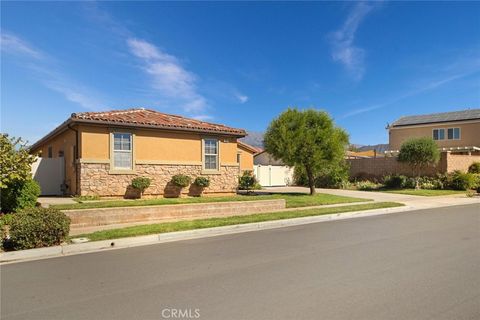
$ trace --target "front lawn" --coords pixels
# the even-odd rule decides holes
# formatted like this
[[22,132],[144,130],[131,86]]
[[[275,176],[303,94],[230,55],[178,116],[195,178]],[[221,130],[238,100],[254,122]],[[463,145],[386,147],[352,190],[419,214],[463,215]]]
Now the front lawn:
[[313,196],[302,194],[289,193],[291,194],[252,195],[241,195],[218,197],[199,197],[177,198],[163,198],[149,199],[127,200],[110,200],[102,201],[82,202],[73,204],[57,205],[50,206],[59,210],[77,209],[104,208],[139,206],[164,205],[177,204],[202,203],[217,202],[244,201],[278,199],[285,199],[287,208],[291,208],[311,206],[345,203],[371,201],[371,199],[356,198],[326,194],[317,194]]
[[79,235],[71,238],[86,237],[93,241],[105,240],[126,237],[131,237],[145,235],[171,232],[224,226],[259,222],[294,218],[357,211],[403,206],[403,204],[392,202],[376,202],[374,203],[352,205],[337,207],[333,207],[298,210],[248,215],[244,216],[237,216],[221,218],[214,218],[185,221],[171,222],[156,224],[134,226],[125,228],[99,231],[88,234]]
[[466,194],[466,191],[452,190],[441,190],[419,189],[389,189],[391,190],[385,189],[381,189],[377,191],[392,193],[409,195],[426,196],[439,196],[457,194]]

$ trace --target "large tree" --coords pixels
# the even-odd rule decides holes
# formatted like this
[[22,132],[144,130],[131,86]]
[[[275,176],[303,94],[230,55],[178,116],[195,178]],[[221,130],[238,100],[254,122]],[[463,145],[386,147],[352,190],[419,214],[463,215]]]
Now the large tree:
[[264,137],[265,150],[275,158],[280,160],[289,166],[299,166],[303,168],[307,176],[311,195],[315,194],[315,177],[317,172],[323,167],[339,164],[343,161],[348,143],[348,135],[344,130],[336,126],[330,116],[325,112],[312,109],[304,110],[299,110],[295,108],[290,108],[271,122]]
[[440,158],[440,154],[437,145],[433,139],[428,137],[424,137],[422,138],[412,138],[404,142],[401,146],[400,151],[398,157],[398,161],[408,164],[411,168],[416,179],[416,189],[419,189],[419,178],[422,170],[431,165],[436,165]]

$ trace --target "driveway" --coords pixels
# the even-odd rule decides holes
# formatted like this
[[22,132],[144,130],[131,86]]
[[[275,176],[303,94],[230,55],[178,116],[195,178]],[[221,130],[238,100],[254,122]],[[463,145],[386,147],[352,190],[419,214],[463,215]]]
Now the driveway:
[[[371,199],[380,202],[399,202],[416,209],[424,209],[455,205],[474,204],[480,204],[480,198],[469,198],[464,195],[452,194],[454,195],[437,196],[433,197],[419,196],[380,192],[364,191],[338,189],[329,189],[317,188],[316,191],[320,193]],[[291,186],[293,187],[268,187],[262,190],[263,192],[274,193],[296,192],[309,194],[309,188],[301,187]]]
[[194,319],[194,317],[171,317],[172,310],[185,310],[194,316],[198,310],[201,319],[325,319],[332,320],[355,319],[364,320],[415,319],[480,319],[480,279],[478,272],[480,261],[480,231],[479,227],[480,211],[476,205],[426,210],[306,225],[102,252],[1,266],[1,319]]

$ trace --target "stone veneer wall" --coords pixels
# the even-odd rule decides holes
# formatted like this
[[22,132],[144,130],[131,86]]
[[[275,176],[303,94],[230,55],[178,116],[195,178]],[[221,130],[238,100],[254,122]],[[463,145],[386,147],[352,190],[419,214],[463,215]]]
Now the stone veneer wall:
[[[219,174],[202,174],[202,165],[136,164],[135,168],[136,174],[109,174],[110,165],[105,163],[80,163],[80,190],[79,194],[83,196],[89,195],[108,196],[124,196],[128,197],[133,193],[130,187],[132,179],[139,176],[148,177],[152,179],[150,187],[146,189],[144,195],[149,196],[163,195],[167,197],[178,194],[178,189],[170,183],[172,176],[179,174],[184,174],[192,177],[192,182],[198,176],[207,176],[210,180],[210,186],[202,191],[204,194],[221,193],[235,193],[238,185],[239,170],[238,166],[221,166]],[[199,195],[199,190],[194,185],[182,189],[182,195]]]

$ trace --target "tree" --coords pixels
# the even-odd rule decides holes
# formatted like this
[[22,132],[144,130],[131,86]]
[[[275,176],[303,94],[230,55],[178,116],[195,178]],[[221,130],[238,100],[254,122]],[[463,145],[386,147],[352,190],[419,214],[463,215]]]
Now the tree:
[[264,143],[266,151],[276,159],[281,159],[287,166],[300,166],[306,173],[311,196],[315,193],[315,176],[321,169],[328,166],[340,164],[344,159],[346,149],[348,145],[348,135],[343,129],[336,127],[330,116],[325,112],[312,109],[304,110],[299,110],[295,108],[290,108],[271,122],[264,137]]
[[416,179],[415,188],[419,190],[419,179],[422,169],[423,169],[431,165],[436,165],[440,159],[440,155],[438,147],[433,139],[426,137],[421,138],[413,138],[406,141],[401,145],[400,151],[398,157],[398,161],[408,164],[411,168]]
[[31,165],[36,159],[36,155],[31,155],[24,141],[20,138],[9,137],[8,134],[0,134],[0,189],[4,189],[8,187],[8,184],[22,182],[31,178]]

